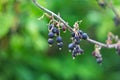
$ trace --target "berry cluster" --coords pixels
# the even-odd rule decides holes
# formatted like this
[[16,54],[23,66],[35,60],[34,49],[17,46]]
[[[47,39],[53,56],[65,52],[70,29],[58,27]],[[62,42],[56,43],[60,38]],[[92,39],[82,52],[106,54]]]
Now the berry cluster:
[[48,35],[49,39],[48,40],[49,45],[52,46],[55,41],[54,42],[54,37],[56,37],[57,46],[58,46],[60,50],[61,50],[61,49],[63,46],[63,41],[61,36],[60,35],[60,29],[62,29],[64,31],[66,31],[66,27],[64,26],[61,27],[63,28],[60,28],[60,26],[56,24],[52,23],[48,25],[49,34]]
[[103,63],[102,62],[102,55],[100,53],[100,48],[101,50],[100,46],[96,45],[95,44],[95,49],[92,53],[92,55],[96,58],[96,62],[99,64]]
[[[73,31],[75,31],[71,33],[72,37],[71,40],[72,38],[72,44],[71,42],[68,46],[70,52],[72,52],[72,56],[74,60],[76,56],[79,55],[83,54],[84,50],[80,48],[80,44],[81,40],[82,39],[86,40],[88,37],[86,33],[82,33],[84,32],[82,30],[78,30],[80,29],[76,26],[78,25],[75,25]],[[77,24],[77,23],[76,22],[76,24]]]

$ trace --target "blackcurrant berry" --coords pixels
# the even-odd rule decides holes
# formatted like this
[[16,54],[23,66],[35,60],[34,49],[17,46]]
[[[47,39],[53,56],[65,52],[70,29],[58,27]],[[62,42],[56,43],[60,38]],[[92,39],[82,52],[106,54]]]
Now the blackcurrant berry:
[[61,42],[57,44],[59,48],[62,48],[63,46],[63,42]]
[[51,24],[48,26],[49,30],[51,30],[54,26],[54,24]]
[[54,37],[54,33],[53,32],[49,32],[49,35],[48,33],[49,38],[53,38]]
[[80,40],[79,36],[76,36],[74,37],[75,41],[79,41]]
[[98,64],[102,63],[102,58],[96,58],[96,60]]
[[56,40],[58,43],[62,42],[62,37],[60,36],[59,35],[56,39]]
[[82,35],[82,39],[86,40],[88,37],[87,33],[83,33]]
[[69,49],[72,50],[74,49],[75,45],[74,43],[70,43],[68,46]]
[[53,33],[56,33],[57,32],[57,28],[55,26],[52,30]]
[[75,54],[79,53],[78,52],[77,49],[74,49],[73,52]]
[[75,37],[75,33],[73,32],[71,33],[72,37]]
[[50,38],[49,37],[48,42],[50,45],[54,43],[54,40]]
[[81,36],[83,33],[83,31],[82,30],[78,30],[78,32]]
[[75,44],[80,44],[80,39],[78,40],[77,41],[76,39]]
[[59,31],[60,30],[56,29],[56,34],[59,35]]

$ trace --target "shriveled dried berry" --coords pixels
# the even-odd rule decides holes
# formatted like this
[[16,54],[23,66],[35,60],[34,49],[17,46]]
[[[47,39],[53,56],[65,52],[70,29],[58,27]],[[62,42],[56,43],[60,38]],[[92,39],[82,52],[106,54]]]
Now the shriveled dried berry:
[[66,31],[66,28],[63,24],[62,29],[64,31]]

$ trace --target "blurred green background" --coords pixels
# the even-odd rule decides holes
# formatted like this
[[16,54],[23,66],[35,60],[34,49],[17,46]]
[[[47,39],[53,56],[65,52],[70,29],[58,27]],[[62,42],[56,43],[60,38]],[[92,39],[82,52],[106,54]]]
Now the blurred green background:
[[[67,45],[71,42],[70,37],[70,32],[67,31],[66,33],[61,33],[64,41],[64,46],[63,48],[60,52],[55,44],[51,47],[50,48],[47,42],[48,36],[48,32],[47,25],[49,21],[49,19],[45,18],[41,20],[37,20],[44,12],[39,9],[33,4],[32,0],[0,0],[0,80],[120,80],[120,56],[117,55],[114,49],[109,49],[103,48],[101,51],[103,58],[103,62],[102,66],[101,66],[96,63],[96,60],[91,54],[94,49],[94,45],[86,41],[82,41],[81,44],[82,49],[84,49],[85,53],[84,55],[78,56],[74,61],[72,58],[71,53],[68,52]],[[75,21],[79,20],[83,20],[83,21],[80,27],[84,32],[87,32],[90,37],[91,38],[97,40],[104,43],[107,37],[107,33],[110,31],[119,36],[120,36],[120,26],[116,27],[114,24],[113,19],[115,15],[114,14],[109,8],[105,9],[103,9],[97,4],[96,0],[38,0],[43,6],[51,10],[57,14],[58,12],[60,13],[62,18],[68,22],[71,26],[73,25]],[[117,10],[120,10],[120,0],[113,0],[114,5]]]

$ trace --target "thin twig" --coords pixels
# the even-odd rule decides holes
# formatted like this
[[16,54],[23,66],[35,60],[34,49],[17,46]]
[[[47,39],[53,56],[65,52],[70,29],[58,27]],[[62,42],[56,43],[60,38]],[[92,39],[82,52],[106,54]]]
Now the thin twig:
[[[71,26],[69,25],[68,24],[68,23],[64,21],[61,17],[57,15],[53,12],[47,9],[42,6],[35,0],[33,0],[33,3],[39,8],[50,15],[51,15],[57,19],[61,22],[72,32],[73,32],[73,30]],[[110,45],[102,43],[89,38],[88,36],[87,41],[88,41],[92,43],[96,44],[102,47],[109,48],[115,48],[116,46],[116,44],[108,44]]]
[[109,2],[111,3],[106,4],[109,6],[107,7],[110,7],[113,12],[116,16],[116,17],[120,18],[119,14],[118,13],[113,5],[112,0]]

